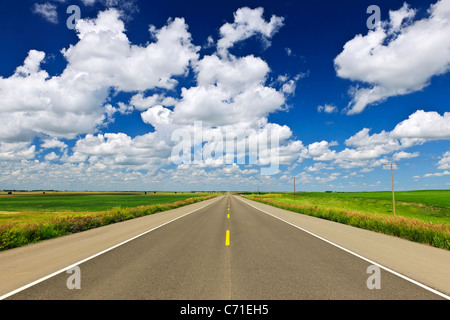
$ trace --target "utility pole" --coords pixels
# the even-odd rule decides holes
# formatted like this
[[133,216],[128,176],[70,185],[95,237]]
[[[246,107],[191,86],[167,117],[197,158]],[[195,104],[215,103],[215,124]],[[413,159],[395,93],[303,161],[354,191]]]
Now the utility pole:
[[393,165],[394,164],[390,163],[391,173],[392,189],[393,205],[393,214],[395,217],[395,199],[394,188],[393,171]]
[[295,176],[294,178],[294,202],[295,200]]
[[[393,214],[395,217],[395,197],[394,186],[393,169],[393,165],[397,163],[390,163],[391,175],[392,191],[393,210]],[[387,165],[389,164],[384,164]]]

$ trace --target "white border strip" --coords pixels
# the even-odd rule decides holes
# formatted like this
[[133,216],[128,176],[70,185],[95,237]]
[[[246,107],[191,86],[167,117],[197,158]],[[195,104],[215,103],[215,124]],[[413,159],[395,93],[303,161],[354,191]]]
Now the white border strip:
[[419,282],[390,269],[371,260],[362,256],[343,247],[324,238],[313,233],[294,224],[276,216],[270,213],[247,202],[240,197],[238,197],[239,200],[252,207],[279,220],[280,220],[305,232],[315,237],[332,245],[353,255],[359,258],[379,267],[389,272],[410,282],[427,290],[448,300],[450,300],[450,296],[447,295],[429,287]]
[[39,279],[21,287],[10,292],[0,296],[0,300],[5,299],[17,293],[33,286],[37,284],[55,276],[76,266],[103,254],[131,241],[144,235],[161,227],[170,223],[186,216],[199,210],[203,209],[212,204],[218,201],[222,196],[218,196],[216,200],[209,203],[202,207],[196,209],[164,223],[158,226],[148,230],[131,238],[124,241],[111,247],[86,258],[64,268],[59,270]]

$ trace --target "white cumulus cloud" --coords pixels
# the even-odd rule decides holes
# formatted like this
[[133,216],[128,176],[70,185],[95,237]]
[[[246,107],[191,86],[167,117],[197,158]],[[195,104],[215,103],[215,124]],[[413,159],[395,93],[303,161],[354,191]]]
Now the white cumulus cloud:
[[46,53],[31,49],[22,66],[18,67],[13,75],[6,78],[0,77],[0,139],[6,141],[30,141],[33,137],[44,134],[53,137],[75,138],[78,134],[93,133],[116,111],[127,112],[129,106],[119,105],[118,109],[103,107],[110,94],[110,90],[130,92],[158,88],[173,89],[177,82],[173,77],[186,74],[190,62],[198,57],[197,52],[198,48],[192,45],[191,38],[184,20],[179,18],[170,20],[160,29],[152,29],[152,37],[156,40],[144,46],[132,45],[125,34],[124,24],[117,10],[111,9],[99,13],[96,19],[81,19],[77,25],[78,42],[61,51],[68,64],[59,76],[51,76],[40,67]]
[[236,43],[244,40],[253,36],[258,35],[262,37],[262,39],[268,43],[270,39],[278,30],[283,24],[283,18],[273,15],[267,23],[263,17],[264,9],[260,7],[255,9],[253,9],[246,7],[244,7],[237,10],[234,14],[234,23],[225,23],[220,29],[221,38],[219,40],[217,44],[217,50],[220,56],[225,56],[228,54],[228,50]]
[[[367,35],[358,35],[344,45],[343,51],[336,57],[334,61],[336,72],[339,77],[358,82],[350,91],[352,99],[347,108],[347,114],[354,114],[362,112],[369,105],[379,103],[392,96],[402,95],[421,90],[430,84],[432,77],[448,73],[450,65],[450,16],[450,0],[440,0],[430,6],[427,17],[419,20],[413,20],[416,11],[405,3],[402,8],[389,13],[389,21],[384,21],[374,30],[370,30]],[[362,87],[359,83],[363,83]]]

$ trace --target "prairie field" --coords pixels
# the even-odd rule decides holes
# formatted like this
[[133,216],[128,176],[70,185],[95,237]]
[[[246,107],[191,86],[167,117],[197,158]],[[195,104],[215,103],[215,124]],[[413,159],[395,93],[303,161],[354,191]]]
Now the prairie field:
[[167,192],[159,192],[155,193],[151,192],[121,192],[44,192],[14,192],[9,196],[5,191],[0,196],[0,225],[6,223],[12,222],[18,224],[39,222],[58,217],[88,215],[101,212],[115,208],[129,208],[141,206],[155,205],[175,202],[197,197],[205,197],[208,193],[197,193],[185,192],[181,193]]
[[218,195],[209,193],[194,193],[186,192],[178,193],[128,192],[103,193],[99,192],[38,192],[19,192],[8,195],[7,193],[0,195],[0,251],[18,247],[43,240],[54,238],[95,228],[176,208],[212,198]]
[[[330,208],[367,213],[385,215],[393,215],[392,192],[342,192],[336,193],[314,192],[300,192],[295,194],[295,201],[293,193],[278,193],[255,195],[252,197],[272,199],[284,203],[316,207],[319,209],[326,209]],[[395,205],[396,215],[401,216],[420,219],[429,222],[434,222],[450,224],[450,190],[421,190],[419,191],[403,191],[395,192]]]
[[423,190],[419,191],[403,191],[395,192],[395,216],[393,210],[392,192],[343,192],[339,193],[313,192],[284,193],[256,194],[245,195],[247,198],[296,212],[351,225],[387,234],[401,237],[406,239],[431,245],[441,248],[450,249],[450,190]]

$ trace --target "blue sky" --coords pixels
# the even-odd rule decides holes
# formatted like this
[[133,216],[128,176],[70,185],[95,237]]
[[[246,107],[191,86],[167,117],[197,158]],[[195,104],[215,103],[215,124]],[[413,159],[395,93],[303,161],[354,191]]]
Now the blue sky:
[[[450,109],[449,105],[450,65],[450,0],[429,1],[166,1],[159,3],[145,1],[71,0],[9,1],[0,1],[0,29],[2,44],[0,58],[0,189],[119,190],[208,190],[291,191],[296,177],[296,190],[315,191],[358,191],[391,190],[390,162],[394,163],[395,189],[400,190],[423,189],[448,189],[450,185]],[[244,161],[238,161],[238,149],[225,149],[212,137],[225,136],[227,132],[248,134],[243,142],[259,141],[258,161],[252,163],[250,147],[244,151]],[[81,15],[74,30],[65,23],[74,13],[66,9],[74,4]],[[180,154],[186,135],[194,139],[200,122],[203,136]],[[262,145],[260,138],[269,131],[277,145]],[[210,146],[220,153],[206,153],[196,162],[195,150],[205,152]],[[274,166],[276,170],[264,175],[261,169]],[[379,11],[366,11],[373,4]],[[379,22],[373,28],[367,22]],[[175,156],[185,155],[183,162]]]

